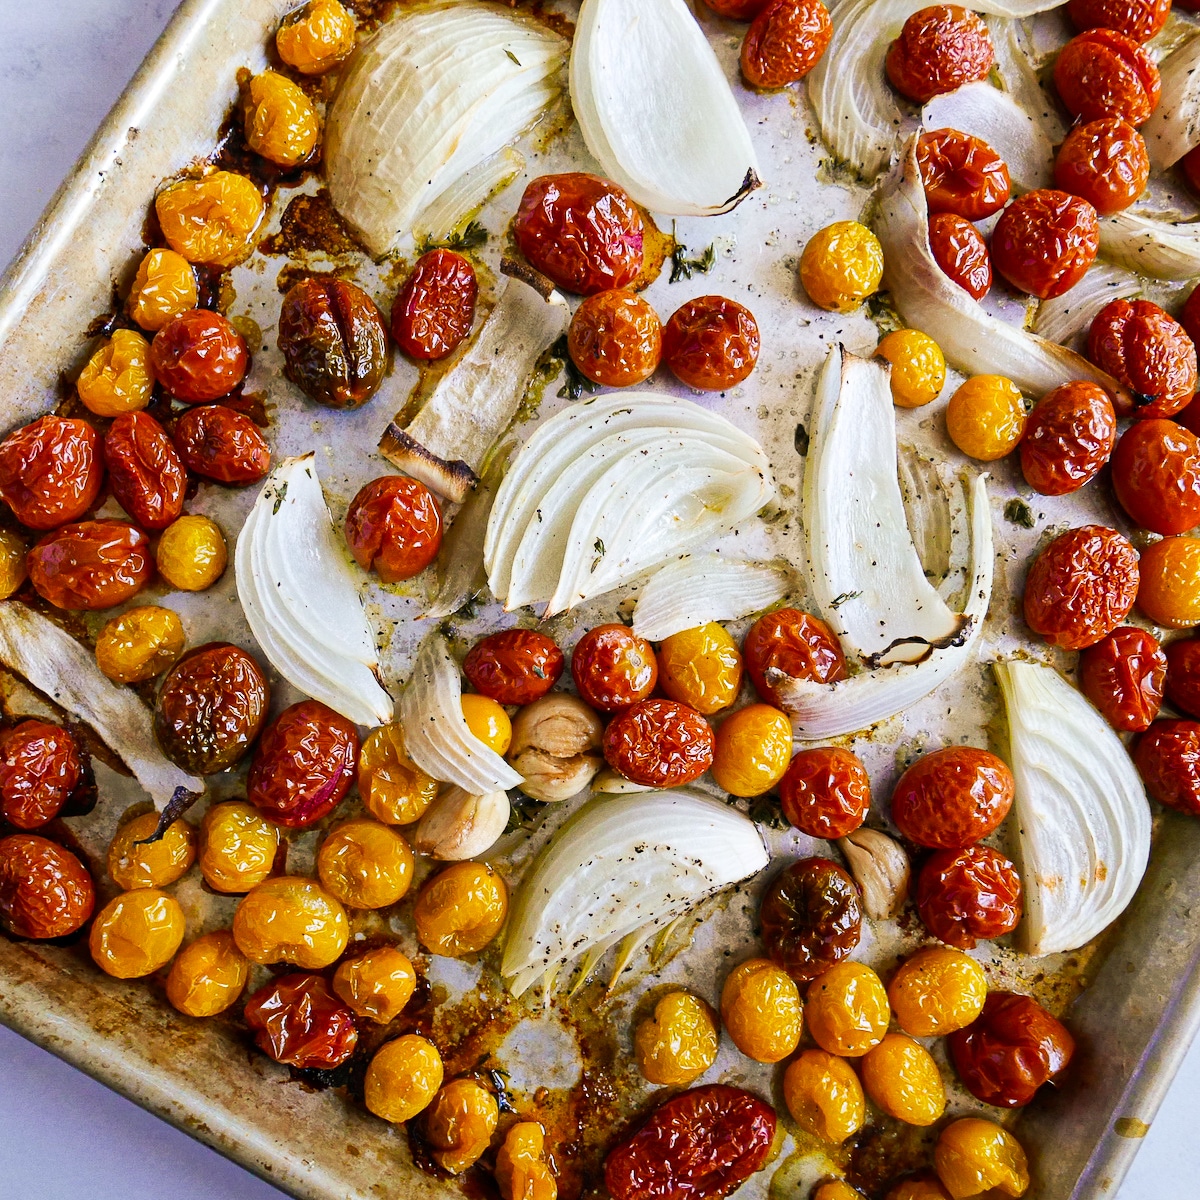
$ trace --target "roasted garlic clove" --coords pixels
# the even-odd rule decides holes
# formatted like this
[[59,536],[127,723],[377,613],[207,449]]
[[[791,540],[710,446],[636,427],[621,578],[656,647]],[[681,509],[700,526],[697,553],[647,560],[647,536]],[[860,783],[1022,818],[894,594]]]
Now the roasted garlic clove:
[[650,785],[638,783],[627,778],[611,768],[606,768],[597,775],[593,783],[594,792],[613,795],[620,794],[630,794],[661,790]]
[[907,855],[897,841],[881,831],[862,827],[837,841],[847,861],[851,872],[862,893],[864,910],[872,919],[886,919],[896,916],[903,906],[909,888],[911,869]]
[[504,832],[510,815],[510,807],[507,795],[503,790],[475,796],[454,785],[440,794],[417,824],[413,841],[415,850],[435,858],[447,861],[459,861],[473,858],[486,852]]
[[567,693],[555,692],[546,695],[521,709],[514,718],[509,757],[516,769],[521,770],[514,760],[530,747],[555,757],[567,759],[600,748],[604,727],[599,716],[580,699]]
[[510,759],[511,765],[524,776],[523,790],[532,798],[541,801],[557,802],[569,799],[587,787],[600,768],[603,759],[593,754],[576,754],[569,757],[561,757],[540,749],[529,747]]

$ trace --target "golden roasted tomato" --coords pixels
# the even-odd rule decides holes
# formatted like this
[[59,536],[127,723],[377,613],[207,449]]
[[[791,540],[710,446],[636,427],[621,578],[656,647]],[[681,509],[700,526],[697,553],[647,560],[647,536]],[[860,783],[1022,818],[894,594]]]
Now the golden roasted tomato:
[[315,880],[292,876],[282,876],[266,880],[252,889],[239,904],[233,920],[233,934],[239,948],[246,957],[259,964],[288,963],[305,969],[316,970],[330,965],[340,957],[348,943],[349,927],[345,911],[339,901],[324,890]]
[[819,1049],[807,1049],[788,1065],[783,1078],[783,1093],[789,1113],[804,1132],[834,1144],[840,1144],[860,1130],[865,1122],[865,1099],[861,1083],[847,1060]]
[[443,1170],[455,1175],[460,1174],[476,1162],[489,1145],[498,1121],[499,1110],[495,1097],[478,1083],[468,1079],[456,1079],[442,1087],[424,1113],[422,1119],[422,1132],[431,1149],[433,1159]]
[[171,248],[191,263],[223,268],[235,266],[249,256],[255,245],[254,238],[264,218],[265,206],[262,194],[250,178],[227,171],[217,171],[198,179],[181,180],[164,188],[155,198],[155,209],[164,237]]
[[205,813],[200,829],[199,866],[206,883],[216,891],[223,893],[246,893],[270,876],[279,847],[279,832],[277,827],[263,817],[250,804],[239,801],[231,801],[214,805]]
[[939,346],[930,336],[916,330],[905,329],[895,331],[885,336],[877,346],[875,353],[891,364],[890,385],[894,403],[900,408],[914,408],[924,406],[938,397],[945,383],[946,369],[945,359]]
[[151,399],[154,383],[150,362],[150,345],[142,335],[133,330],[117,329],[92,355],[79,376],[76,386],[80,398],[89,411],[101,417],[112,417],[145,409]]
[[768,959],[756,958],[741,963],[730,972],[723,986],[720,1004],[722,1021],[736,1047],[743,1053],[759,1062],[778,1062],[796,1050],[803,1027],[802,1008],[798,987],[788,973]]
[[707,1070],[715,1060],[719,1044],[719,1032],[712,1009],[705,1001],[688,991],[676,990],[663,995],[655,1005],[653,1015],[643,1019],[636,1028],[634,1040],[635,1053],[640,1071],[648,1082],[662,1086],[688,1085]]
[[375,1054],[368,1067],[364,1081],[364,1103],[373,1114],[392,1123],[407,1122],[422,1112],[432,1101],[442,1085],[443,1063],[437,1048],[423,1036],[407,1034],[384,1044]]
[[1020,441],[1026,425],[1026,413],[1021,392],[1009,379],[995,375],[978,375],[967,380],[953,393],[946,410],[947,429],[951,439],[964,454],[981,461],[993,461],[1008,455]]
[[96,653],[98,667],[108,678],[118,683],[144,682],[160,674],[174,663],[183,651],[185,636],[181,620],[175,612],[164,607],[149,605],[129,609],[106,623],[97,638]]
[[330,830],[317,853],[317,869],[322,885],[331,895],[349,907],[363,909],[380,909],[396,903],[408,892],[413,872],[413,855],[405,839],[386,824],[366,818],[356,818],[341,823]]
[[18,535],[8,530],[0,530],[0,599],[6,599],[16,592],[27,577],[25,561],[28,548]]
[[543,1127],[537,1122],[519,1122],[510,1128],[496,1159],[495,1176],[503,1200],[557,1200],[557,1184],[545,1151]]
[[1030,1179],[1025,1152],[1017,1139],[1000,1125],[980,1118],[964,1118],[951,1123],[940,1133],[934,1154],[935,1166],[940,1180],[953,1200],[967,1200],[995,1190],[1010,1197],[1020,1197],[1029,1189]]
[[776,785],[787,771],[791,756],[792,730],[790,721],[782,711],[767,704],[751,704],[725,718],[716,731],[711,770],[715,783],[733,796],[750,797],[762,795]]
[[156,972],[173,958],[181,943],[185,932],[185,920],[182,908],[173,897],[155,888],[144,888],[123,892],[113,899],[95,916],[89,936],[89,947],[93,959],[107,974],[120,979],[138,978]]
[[113,881],[124,890],[143,888],[162,888],[181,878],[190,868],[196,857],[196,830],[187,822],[179,818],[169,825],[160,839],[152,842],[144,841],[153,835],[158,825],[158,813],[150,812],[134,818],[119,827],[110,844],[107,857],[108,872]]
[[840,221],[824,227],[809,240],[803,251],[799,268],[801,281],[805,291],[814,304],[829,311],[850,312],[879,288],[884,265],[882,248],[876,236],[860,222]]
[[364,806],[372,816],[388,825],[407,825],[419,820],[437,795],[438,784],[411,761],[405,749],[402,726],[398,722],[374,729],[363,744],[358,764],[358,789]]
[[903,1181],[888,1192],[885,1200],[950,1200],[949,1195],[936,1178],[918,1177]]
[[428,879],[421,888],[413,912],[417,933],[422,944],[433,953],[451,957],[459,957],[480,951],[501,931],[508,912],[508,894],[503,878],[487,864],[467,861],[455,863]]
[[199,1018],[215,1016],[235,1003],[245,988],[249,972],[249,962],[238,949],[229,930],[221,930],[200,936],[183,949],[172,964],[166,986],[168,1000],[180,1013]]
[[891,1015],[887,992],[875,971],[861,963],[849,961],[836,964],[813,981],[808,990],[804,1007],[804,1019],[809,1032],[820,1047],[829,1053],[847,1057],[861,1057],[881,1042],[887,1030]]
[[742,679],[742,659],[736,643],[722,625],[712,622],[707,624],[670,635],[661,644],[657,655],[660,685],[669,698],[688,705],[704,715],[710,715],[730,705],[736,700]]
[[394,946],[381,946],[339,964],[332,979],[334,993],[359,1017],[385,1025],[399,1016],[411,998],[416,986],[416,973],[409,958]]
[[861,1067],[864,1090],[875,1105],[891,1116],[912,1125],[923,1126],[931,1125],[941,1117],[946,1105],[945,1091],[937,1065],[924,1046],[904,1034],[890,1033],[863,1057]]
[[811,1200],[865,1200],[863,1193],[842,1179],[834,1179],[821,1182],[812,1193]]
[[315,108],[303,90],[286,76],[271,70],[266,70],[250,79],[244,89],[242,98],[245,140],[250,149],[278,166],[293,167],[311,158],[320,133],[320,119]]
[[149,332],[156,332],[178,314],[197,308],[199,301],[198,288],[194,269],[187,259],[171,249],[155,249],[148,252],[139,265],[127,303],[128,315],[143,329]]
[[496,701],[486,696],[473,693],[466,693],[461,696],[461,706],[464,718],[471,733],[496,753],[503,756],[508,750],[512,740],[512,724],[505,709]]
[[663,343],[661,322],[653,307],[636,293],[626,289],[610,289],[586,297],[572,317],[568,334],[568,350],[575,367],[589,379],[606,387],[624,387],[640,383],[654,373],[662,356]]
[[1200,539],[1179,536],[1164,538],[1146,548],[1142,553],[1140,563],[1140,581],[1137,585],[1137,604],[1145,615],[1158,624],[1176,628],[1190,627],[1200,623]]
[[284,17],[276,34],[276,48],[282,61],[302,74],[312,76],[324,74],[340,64],[353,52],[356,42],[356,29],[353,15],[337,0],[310,0]]
[[156,563],[160,574],[171,586],[184,591],[196,592],[205,590],[215,584],[224,572],[227,561],[227,549],[224,537],[218,525],[208,517],[197,515],[183,515],[166,528],[161,535],[156,553]]
[[946,1034],[969,1025],[981,1013],[987,994],[987,982],[981,966],[962,951],[946,947],[926,947],[917,951],[898,968],[888,986],[888,997],[897,1021],[903,1031],[913,1037],[934,1037]]

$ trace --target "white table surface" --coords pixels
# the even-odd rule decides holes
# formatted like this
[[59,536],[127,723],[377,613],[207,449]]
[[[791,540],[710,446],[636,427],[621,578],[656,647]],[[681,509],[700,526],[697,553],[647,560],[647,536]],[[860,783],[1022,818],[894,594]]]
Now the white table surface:
[[[88,1200],[118,1196],[133,1200],[278,1200],[283,1194],[48,1054],[0,1026],[0,1200]],[[8,261],[169,18],[176,0],[0,0],[0,111],[4,114],[0,144],[0,264]],[[1200,1144],[1193,1115],[1200,1106],[1200,1046],[1197,1042],[1185,1062],[1116,1200],[1192,1200],[1200,1194]]]

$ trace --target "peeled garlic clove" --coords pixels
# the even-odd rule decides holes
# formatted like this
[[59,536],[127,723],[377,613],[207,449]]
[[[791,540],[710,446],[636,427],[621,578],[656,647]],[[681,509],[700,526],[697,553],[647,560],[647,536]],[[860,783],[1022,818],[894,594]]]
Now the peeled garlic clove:
[[641,784],[627,778],[611,768],[607,768],[598,774],[593,783],[593,791],[597,793],[610,794],[632,794],[660,790],[649,785]]
[[525,778],[521,789],[534,800],[556,802],[571,798],[587,787],[600,768],[602,761],[598,755],[584,754],[563,757],[531,746],[509,761]]
[[417,851],[445,861],[459,861],[473,858],[486,852],[504,833],[510,814],[510,803],[504,790],[476,796],[455,785],[439,795],[417,824],[413,844]]
[[879,831],[863,827],[838,840],[838,845],[847,859],[851,872],[862,893],[865,912],[873,919],[882,920],[896,916],[903,906],[908,892],[911,874],[910,863],[904,850],[893,838]]
[[511,762],[530,748],[561,758],[571,758],[599,748],[603,733],[603,723],[597,714],[581,700],[571,695],[559,692],[548,694],[521,709],[514,718],[509,756]]

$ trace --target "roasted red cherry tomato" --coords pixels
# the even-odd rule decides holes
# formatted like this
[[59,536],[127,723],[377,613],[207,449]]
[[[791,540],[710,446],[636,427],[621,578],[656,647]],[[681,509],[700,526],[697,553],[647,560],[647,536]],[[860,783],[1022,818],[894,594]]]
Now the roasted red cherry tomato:
[[1112,457],[1112,479],[1117,498],[1133,520],[1142,527],[1165,536],[1187,532],[1200,524],[1200,437],[1170,419],[1152,419],[1134,423],[1122,436]]
[[1069,131],[1056,156],[1054,177],[1057,188],[1088,201],[1102,217],[1127,209],[1142,195],[1148,181],[1150,164],[1144,140],[1134,127],[1119,117],[1108,117],[1077,125]]
[[577,644],[572,654],[571,669],[574,682],[581,698],[592,707],[606,713],[616,712],[650,696],[658,679],[657,662],[652,645],[621,624],[609,624],[596,627],[586,633]]
[[1021,466],[1026,482],[1042,495],[1063,495],[1076,491],[1092,479],[1112,454],[1117,432],[1117,419],[1111,399],[1099,385],[1086,381],[1073,381],[1055,388],[1040,400],[1029,415],[1019,447]]
[[1123,622],[1133,607],[1140,577],[1137,552],[1125,536],[1107,527],[1091,525],[1069,530],[1048,544],[1034,561],[1028,573],[1024,593],[1024,615],[1031,629],[1053,644],[1071,650],[1093,645]]
[[143,411],[119,414],[104,437],[104,455],[113,496],[137,524],[147,529],[160,530],[170,524],[182,513],[187,479],[186,472],[170,436],[154,417]]
[[981,220],[1000,210],[1009,199],[1011,183],[1007,167],[996,151],[979,138],[951,129],[942,129],[923,133],[918,140],[917,155],[929,214],[951,213],[971,221]]
[[39,595],[60,609],[82,610],[110,608],[133,597],[148,583],[153,573],[153,560],[147,535],[133,525],[118,520],[104,519],[63,526],[40,540],[28,553],[27,566],[31,582]]
[[788,678],[830,683],[844,679],[847,675],[845,658],[837,638],[823,621],[797,609],[785,608],[767,614],[757,620],[748,632],[743,645],[745,667],[760,697],[781,708],[779,686]]
[[1054,81],[1062,102],[1073,115],[1086,122],[1108,117],[1119,117],[1136,127],[1145,122],[1157,106],[1161,91],[1159,71],[1147,51],[1133,39],[1112,29],[1096,28],[1078,35],[1061,50],[1054,66]]
[[27,719],[0,733],[0,813],[6,821],[18,829],[31,830],[45,824],[59,814],[82,783],[90,777],[87,760],[72,734],[66,728],[36,719]]
[[742,44],[740,62],[743,77],[754,87],[766,89],[782,88],[803,78],[816,66],[828,47],[832,34],[832,22],[828,11],[821,0],[770,0],[754,18]]
[[399,293],[391,313],[391,334],[403,351],[413,358],[426,361],[440,359],[452,353],[470,333],[474,316],[477,293],[477,281],[473,265],[462,255],[448,249],[434,249],[421,256]]
[[1074,1039],[1065,1026],[1031,997],[1004,991],[990,991],[980,1015],[971,1025],[948,1034],[948,1045],[956,1071],[969,1092],[984,1103],[1010,1108],[1027,1105],[1041,1086],[1057,1077],[1068,1066],[1075,1049]]
[[1012,931],[1020,920],[1022,909],[1022,887],[1015,865],[1005,856],[987,845],[978,845],[962,850],[938,850],[928,859],[920,871],[916,892],[916,904],[922,921],[931,935],[952,946],[965,950],[974,948],[978,940],[991,940]]
[[225,484],[240,486],[256,482],[266,475],[270,467],[270,449],[263,434],[249,417],[223,405],[202,405],[187,409],[174,424],[173,437],[182,462],[191,473]]
[[935,96],[957,89],[964,84],[984,79],[992,68],[994,52],[985,23],[974,13],[957,5],[934,5],[917,11],[907,19],[899,36],[890,46],[884,63],[892,87],[911,100],[923,105]]
[[644,223],[639,211],[625,191],[613,183],[591,174],[575,172],[537,177],[526,187],[513,224],[514,239],[528,262],[562,288],[583,295],[633,284],[641,271],[643,260]]
[[849,750],[836,747],[819,747],[797,751],[777,788],[783,814],[791,824],[809,836],[829,840],[840,838],[857,829],[869,813],[871,801],[869,776],[859,758]]
[[464,673],[476,691],[504,705],[527,705],[549,692],[564,671],[564,654],[553,639],[539,632],[523,629],[509,629],[488,635],[472,647],[463,663]]
[[98,499],[104,476],[100,440],[94,428],[87,421],[50,415],[38,419],[10,433],[0,444],[0,497],[12,510],[18,521],[36,530],[48,530],[79,519]]
[[605,1161],[605,1185],[614,1200],[717,1200],[728,1195],[766,1163],[775,1136],[776,1114],[769,1105],[743,1089],[712,1083],[677,1094],[654,1110],[649,1117],[609,1151]]
[[862,912],[858,889],[846,871],[836,863],[822,857],[811,857],[795,862],[774,877],[764,893],[760,909],[761,936],[768,955],[800,984],[813,979],[854,951],[861,937]]
[[1062,295],[1081,279],[1096,257],[1100,245],[1096,211],[1087,201],[1055,189],[1037,189],[1015,199],[1002,214],[992,234],[991,253],[994,268],[1017,289],[1045,299]]
[[902,774],[893,791],[891,802],[892,817],[903,835],[919,845],[941,849],[962,849],[988,836],[997,829],[1009,812],[1014,798],[1015,784],[1011,771],[1001,759],[988,751],[968,746],[953,746],[924,755]]
[[757,361],[760,344],[758,327],[752,313],[742,305],[721,296],[702,296],[686,302],[672,314],[663,331],[663,360],[675,376],[686,385],[698,390],[719,391],[734,387],[750,375]]
[[1200,721],[1180,719],[1160,719],[1152,722],[1147,730],[1138,737],[1132,751],[1133,760],[1150,796],[1159,803],[1189,815],[1200,817]]
[[608,289],[586,297],[574,313],[568,332],[568,350],[572,361],[581,373],[593,381],[607,387],[626,387],[643,381],[655,372],[662,355],[662,327],[658,315],[650,304],[635,293],[626,289]]
[[394,583],[416,576],[433,562],[440,548],[443,534],[441,511],[436,497],[424,483],[406,476],[391,475],[372,480],[356,494],[347,513],[345,527],[347,541],[355,558],[365,571],[374,569],[384,583]]
[[706,0],[707,6],[713,11],[722,16],[732,19],[744,21],[751,21],[765,6],[768,0]]
[[992,282],[992,266],[987,246],[979,232],[972,223],[957,215],[943,212],[935,214],[930,218],[928,231],[931,252],[942,272],[976,300],[982,299],[990,289]]
[[1119,31],[1139,43],[1147,42],[1163,29],[1171,9],[1171,0],[1069,0],[1067,12],[1075,26],[1081,30],[1102,27]]
[[203,309],[191,309],[173,318],[155,334],[150,351],[151,368],[156,379],[173,398],[185,403],[201,403],[211,401],[228,394],[243,381],[250,363],[245,341],[228,319],[218,313]]
[[1170,702],[1189,716],[1200,717],[1200,638],[1181,638],[1168,643],[1165,648],[1167,667],[1165,686],[1165,695]]
[[1144,731],[1157,715],[1162,701],[1167,673],[1167,657],[1156,638],[1145,630],[1132,626],[1121,626],[1094,645],[1082,651],[1079,662],[1079,685],[1082,692],[1101,713],[1113,728],[1122,732]]
[[252,994],[246,1002],[244,1016],[259,1048],[275,1061],[299,1068],[329,1069],[340,1065],[353,1053],[358,1035],[351,1010],[336,997],[323,976],[301,973],[289,973],[273,980]]
[[91,915],[95,904],[95,891],[91,877],[77,856],[53,842],[34,834],[20,833],[0,839],[0,926],[15,936],[33,939],[47,939],[68,936],[81,928]]
[[335,809],[354,780],[359,747],[357,728],[350,722],[319,701],[306,700],[289,707],[265,729],[256,748],[247,782],[247,799],[274,823],[294,829],[311,825]]
[[654,787],[676,787],[696,779],[713,764],[714,736],[711,728],[703,716],[688,706],[673,700],[652,698],[641,701],[619,712],[606,727],[603,738],[603,750],[606,760],[613,769],[635,782]]

